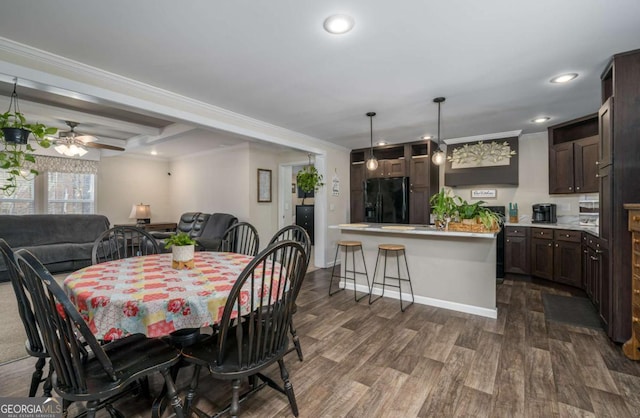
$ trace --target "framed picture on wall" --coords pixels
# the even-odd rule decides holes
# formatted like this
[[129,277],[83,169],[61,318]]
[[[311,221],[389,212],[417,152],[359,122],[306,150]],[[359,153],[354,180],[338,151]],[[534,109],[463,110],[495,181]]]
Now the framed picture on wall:
[[257,172],[258,189],[257,196],[257,202],[272,202],[272,171],[267,169],[258,169]]

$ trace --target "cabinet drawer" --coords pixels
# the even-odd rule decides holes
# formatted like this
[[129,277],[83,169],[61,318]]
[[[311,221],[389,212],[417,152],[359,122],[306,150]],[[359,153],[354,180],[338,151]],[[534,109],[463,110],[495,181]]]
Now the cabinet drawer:
[[581,242],[581,238],[582,234],[580,231],[564,230],[554,230],[554,240],[573,242]]
[[629,214],[629,230],[634,231],[640,231],[640,211],[630,211]]
[[552,229],[544,228],[531,228],[531,238],[548,239],[553,239],[553,231]]
[[505,235],[508,236],[518,236],[522,237],[526,236],[526,229],[525,227],[521,227],[507,226],[505,229]]

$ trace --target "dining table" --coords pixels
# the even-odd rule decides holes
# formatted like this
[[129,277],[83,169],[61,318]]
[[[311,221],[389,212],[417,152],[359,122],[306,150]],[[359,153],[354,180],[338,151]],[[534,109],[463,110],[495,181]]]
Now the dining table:
[[[172,253],[141,256],[115,260],[86,267],[68,275],[64,281],[64,289],[96,337],[106,341],[115,340],[131,334],[141,333],[149,337],[162,337],[178,331],[210,326],[220,322],[231,289],[243,270],[254,257],[228,252],[195,252],[193,269],[172,269]],[[252,295],[256,298],[268,297],[279,290],[269,288],[269,283],[248,280],[241,292],[241,315],[248,313],[243,311]],[[254,269],[254,278],[262,275],[262,265]],[[275,263],[273,269],[279,269],[279,264]],[[271,269],[271,263],[267,263],[267,269]],[[238,315],[235,306],[233,315]]]

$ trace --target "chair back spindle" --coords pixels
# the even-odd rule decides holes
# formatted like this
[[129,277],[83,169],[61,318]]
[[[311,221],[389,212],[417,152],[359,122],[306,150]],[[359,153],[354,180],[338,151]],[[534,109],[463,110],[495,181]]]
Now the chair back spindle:
[[221,251],[256,256],[259,248],[259,237],[256,228],[252,225],[246,222],[239,222],[228,228],[225,232],[222,239]]
[[158,254],[160,251],[157,241],[148,233],[142,229],[131,226],[118,226],[110,229],[101,234],[94,242],[92,250],[92,264],[96,264],[109,261],[133,257],[143,255]]

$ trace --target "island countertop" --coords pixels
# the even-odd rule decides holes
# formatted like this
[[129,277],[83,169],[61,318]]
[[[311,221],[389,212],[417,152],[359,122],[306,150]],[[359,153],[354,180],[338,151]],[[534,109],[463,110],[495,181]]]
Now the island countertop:
[[488,232],[484,233],[472,232],[450,231],[439,229],[432,225],[393,224],[367,223],[352,223],[348,224],[329,225],[329,229],[338,229],[350,231],[361,231],[381,233],[396,234],[421,235],[447,237],[457,237],[480,238],[491,239],[496,238],[498,232]]

